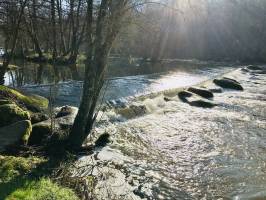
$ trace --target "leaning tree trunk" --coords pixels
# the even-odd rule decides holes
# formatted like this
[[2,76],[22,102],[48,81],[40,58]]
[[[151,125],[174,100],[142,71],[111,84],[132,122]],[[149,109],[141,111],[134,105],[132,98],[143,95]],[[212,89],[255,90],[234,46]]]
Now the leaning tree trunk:
[[81,147],[84,141],[87,137],[91,130],[96,118],[96,114],[94,113],[103,83],[104,83],[104,72],[107,66],[108,53],[103,54],[99,53],[93,60],[86,60],[86,68],[83,92],[82,99],[80,104],[79,111],[75,119],[69,138],[70,144],[72,148],[77,148]]

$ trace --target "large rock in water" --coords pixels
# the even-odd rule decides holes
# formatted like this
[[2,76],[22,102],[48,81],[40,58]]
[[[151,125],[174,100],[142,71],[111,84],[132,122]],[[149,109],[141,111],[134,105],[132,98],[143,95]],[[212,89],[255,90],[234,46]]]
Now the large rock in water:
[[240,83],[233,79],[227,78],[223,78],[221,79],[215,79],[213,80],[214,84],[215,84],[223,88],[238,90],[242,90],[240,91],[244,90],[242,86],[241,87]]
[[23,144],[27,144],[29,138],[32,130],[31,122],[28,120],[23,120],[25,121],[20,121],[5,127],[0,128],[0,151],[2,151],[4,150],[6,146],[11,145],[18,143]]
[[207,98],[213,98],[214,96],[212,92],[208,90],[203,88],[191,87],[187,89],[189,90],[188,91],[196,94],[202,97]]
[[194,94],[188,91],[182,91],[178,93],[179,98],[185,103],[189,104],[191,106],[206,108],[212,108],[218,105],[212,101],[205,99],[204,99],[200,96],[196,94]]
[[179,91],[181,92],[177,92],[179,93],[177,94],[180,100],[182,100],[184,102],[188,102],[187,98],[190,97],[194,96],[193,95],[193,93],[186,91]]
[[198,100],[193,100],[188,102],[189,105],[197,107],[206,108],[212,108],[218,105],[216,104],[211,101],[204,99],[196,99]]
[[26,111],[22,109],[15,104],[3,104],[5,105],[0,105],[0,127],[6,126],[19,121],[26,120],[30,120],[30,114]]

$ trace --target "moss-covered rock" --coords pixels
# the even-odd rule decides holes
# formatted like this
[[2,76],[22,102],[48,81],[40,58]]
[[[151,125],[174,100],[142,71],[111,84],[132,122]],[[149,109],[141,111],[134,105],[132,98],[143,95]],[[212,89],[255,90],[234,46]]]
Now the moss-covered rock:
[[49,119],[48,115],[47,115],[43,113],[31,113],[30,116],[31,116],[31,120],[32,124],[38,123]]
[[30,120],[30,116],[29,112],[25,111],[15,104],[3,104],[5,105],[0,105],[0,127],[6,126],[19,121],[26,120]]
[[26,121],[20,121],[10,125],[0,128],[0,151],[2,151],[6,148],[4,147],[15,144],[22,144],[26,145],[28,142],[28,140],[32,131],[32,129],[31,122],[28,120],[24,120]]
[[0,97],[14,101],[18,102],[18,103],[26,106],[26,108],[34,112],[44,110],[48,108],[49,101],[45,98],[37,95],[31,95],[25,94],[21,92],[11,88],[1,85],[0,86]]
[[32,132],[29,138],[28,143],[30,145],[38,145],[42,144],[42,143],[47,137],[51,135],[51,124],[45,123],[36,123],[38,124],[34,124],[32,128]]

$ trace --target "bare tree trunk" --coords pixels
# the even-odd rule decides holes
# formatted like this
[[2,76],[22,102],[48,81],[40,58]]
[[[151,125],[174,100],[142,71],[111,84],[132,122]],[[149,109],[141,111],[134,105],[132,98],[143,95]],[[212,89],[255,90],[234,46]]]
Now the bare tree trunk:
[[[121,27],[121,20],[124,14],[123,9],[126,5],[127,0],[120,0],[115,3],[116,7],[111,7],[113,1],[106,0],[102,0],[101,3],[96,25],[96,36],[94,42],[92,39],[92,30],[93,2],[92,0],[88,0],[88,24],[86,34],[86,39],[88,46],[87,56],[84,82],[83,87],[83,93],[78,113],[75,119],[71,132],[69,136],[69,143],[72,148],[76,149],[80,148],[92,129],[97,116],[95,110],[100,92],[104,82],[105,70],[106,72],[108,58],[112,44]],[[109,17],[107,12],[111,8],[113,12]],[[106,22],[107,18],[110,21]]]
[[62,13],[62,0],[57,0],[57,9],[59,20],[59,26],[60,34],[61,46],[61,50],[63,54],[63,56],[66,52],[66,47],[64,33],[63,28]]
[[52,58],[53,56],[53,63],[56,60],[57,56],[57,45],[56,38],[57,40],[56,27],[56,22],[55,15],[56,17],[55,8],[55,0],[51,0],[51,13],[52,29],[52,41],[53,53]]

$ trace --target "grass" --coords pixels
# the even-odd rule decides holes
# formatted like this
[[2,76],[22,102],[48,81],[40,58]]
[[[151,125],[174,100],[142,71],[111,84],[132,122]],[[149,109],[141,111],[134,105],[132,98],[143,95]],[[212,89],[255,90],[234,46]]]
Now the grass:
[[0,156],[0,199],[3,200],[79,200],[78,196],[70,189],[59,185],[51,180],[50,178],[44,177],[33,176],[32,174],[37,173],[36,170],[39,165],[46,163],[46,159],[35,157],[29,157],[29,158],[9,156]]
[[36,180],[30,181],[26,181],[23,187],[15,190],[14,192],[7,196],[5,200],[13,200],[17,199],[22,200],[77,200],[79,199],[72,190],[71,190],[67,188],[63,188],[54,183],[49,179],[45,178],[41,178],[40,180],[34,181]]

